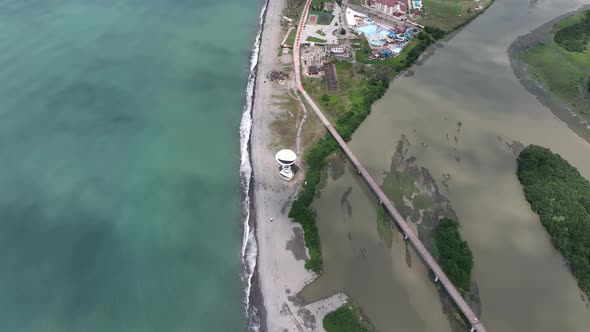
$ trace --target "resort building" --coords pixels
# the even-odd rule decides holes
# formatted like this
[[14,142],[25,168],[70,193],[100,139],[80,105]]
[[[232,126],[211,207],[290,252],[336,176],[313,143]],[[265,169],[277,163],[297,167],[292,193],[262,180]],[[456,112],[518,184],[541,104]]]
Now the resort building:
[[370,7],[374,8],[379,11],[385,13],[385,14],[394,16],[395,13],[406,13],[408,9],[408,2],[405,0],[369,0]]

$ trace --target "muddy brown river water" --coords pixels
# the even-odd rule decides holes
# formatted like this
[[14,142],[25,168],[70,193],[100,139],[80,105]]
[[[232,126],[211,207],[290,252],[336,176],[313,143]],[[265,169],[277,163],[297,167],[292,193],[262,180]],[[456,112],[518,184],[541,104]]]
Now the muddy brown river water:
[[[448,198],[461,225],[461,233],[472,249],[475,261],[473,276],[478,288],[481,301],[481,318],[489,331],[509,332],[514,331],[588,331],[590,327],[590,309],[561,255],[553,247],[546,232],[526,201],[516,175],[516,156],[519,146],[533,143],[549,147],[577,167],[585,177],[590,178],[590,144],[578,136],[522,86],[511,68],[507,50],[513,41],[557,16],[578,8],[585,3],[580,0],[559,0],[531,1],[497,0],[488,10],[449,41],[444,43],[420,66],[414,67],[411,74],[397,79],[383,98],[374,105],[373,112],[353,136],[350,146],[379,184],[390,169],[397,143],[404,134],[407,139],[409,155],[416,157],[415,164],[429,170],[443,195]],[[342,290],[354,299],[380,331],[451,331],[450,325],[443,311],[440,296],[423,265],[406,247],[401,235],[395,231],[390,248],[377,231],[377,204],[363,182],[345,162],[338,160],[331,164],[326,183],[314,204],[322,245],[324,264],[324,274],[301,293],[308,302]],[[405,203],[394,201],[397,206]]]

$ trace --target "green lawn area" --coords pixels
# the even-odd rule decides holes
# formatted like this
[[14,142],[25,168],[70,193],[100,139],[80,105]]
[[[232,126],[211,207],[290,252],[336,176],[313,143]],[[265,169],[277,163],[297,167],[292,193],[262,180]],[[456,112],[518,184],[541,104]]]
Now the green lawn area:
[[294,45],[297,29],[295,26],[290,32],[288,37],[287,38],[285,42],[285,44],[289,46],[293,46]]
[[[520,53],[520,57],[527,63],[529,72],[537,79],[543,82],[551,93],[570,105],[574,109],[579,112],[586,115],[590,115],[590,93],[588,84],[588,78],[590,71],[590,43],[587,47],[586,50],[580,53],[576,52],[570,52],[560,46],[553,40],[547,44],[542,44]],[[556,30],[573,24],[580,19],[578,14],[561,22],[556,25]]]
[[307,37],[306,41],[310,42],[321,43],[327,43],[327,40],[318,38],[312,36],[308,36],[310,37]]
[[322,36],[326,36],[326,34],[321,30],[319,29],[315,32],[319,35]]
[[[476,15],[482,11],[475,10],[477,5],[475,1],[471,0],[423,0],[424,12],[425,15],[421,19],[417,21],[421,24],[440,28],[444,30],[451,30],[457,26],[462,25]],[[494,0],[481,0],[480,2],[484,7],[490,4]]]
[[324,79],[318,79],[312,78],[304,79],[305,88],[316,102],[329,117],[336,118],[340,116],[343,112],[351,107],[353,103],[361,103],[363,98],[363,91],[366,85],[366,81],[363,75],[354,70],[352,62],[334,62],[336,68],[339,84],[339,91],[335,93],[329,93]]
[[555,31],[573,25],[582,21],[584,17],[584,12],[581,12],[576,14],[562,20],[555,24],[554,29]]

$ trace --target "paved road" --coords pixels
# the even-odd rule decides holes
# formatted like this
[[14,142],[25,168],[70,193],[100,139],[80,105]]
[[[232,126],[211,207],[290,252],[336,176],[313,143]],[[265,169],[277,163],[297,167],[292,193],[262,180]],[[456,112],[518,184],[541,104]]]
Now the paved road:
[[397,224],[423,261],[435,275],[435,281],[438,281],[444,288],[463,314],[471,324],[471,331],[486,332],[486,329],[455,287],[442,270],[438,264],[411,229],[403,218],[379,186],[373,179],[364,167],[360,161],[353,153],[348,146],[304,89],[301,83],[300,47],[300,39],[306,21],[309,8],[313,0],[307,0],[298,27],[293,52],[294,59],[295,81],[299,90],[321,120],[326,128],[338,143],[340,147],[379,200],[384,207],[393,218]]

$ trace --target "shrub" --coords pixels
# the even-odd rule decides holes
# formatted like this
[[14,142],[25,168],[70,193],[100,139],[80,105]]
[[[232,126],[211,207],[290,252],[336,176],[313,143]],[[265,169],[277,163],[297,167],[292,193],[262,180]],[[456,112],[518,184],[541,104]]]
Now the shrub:
[[324,329],[328,332],[370,332],[370,330],[365,327],[359,322],[358,316],[347,304],[329,313],[324,317],[323,322]]
[[458,230],[459,226],[457,222],[451,219],[445,218],[440,221],[436,229],[435,236],[436,247],[438,252],[439,260],[442,269],[455,286],[468,291],[471,286],[471,271],[473,267],[473,255],[466,241],[463,240]]
[[590,11],[586,11],[582,20],[574,24],[563,28],[557,31],[554,36],[554,41],[559,45],[568,51],[581,53],[585,51],[590,40]]

